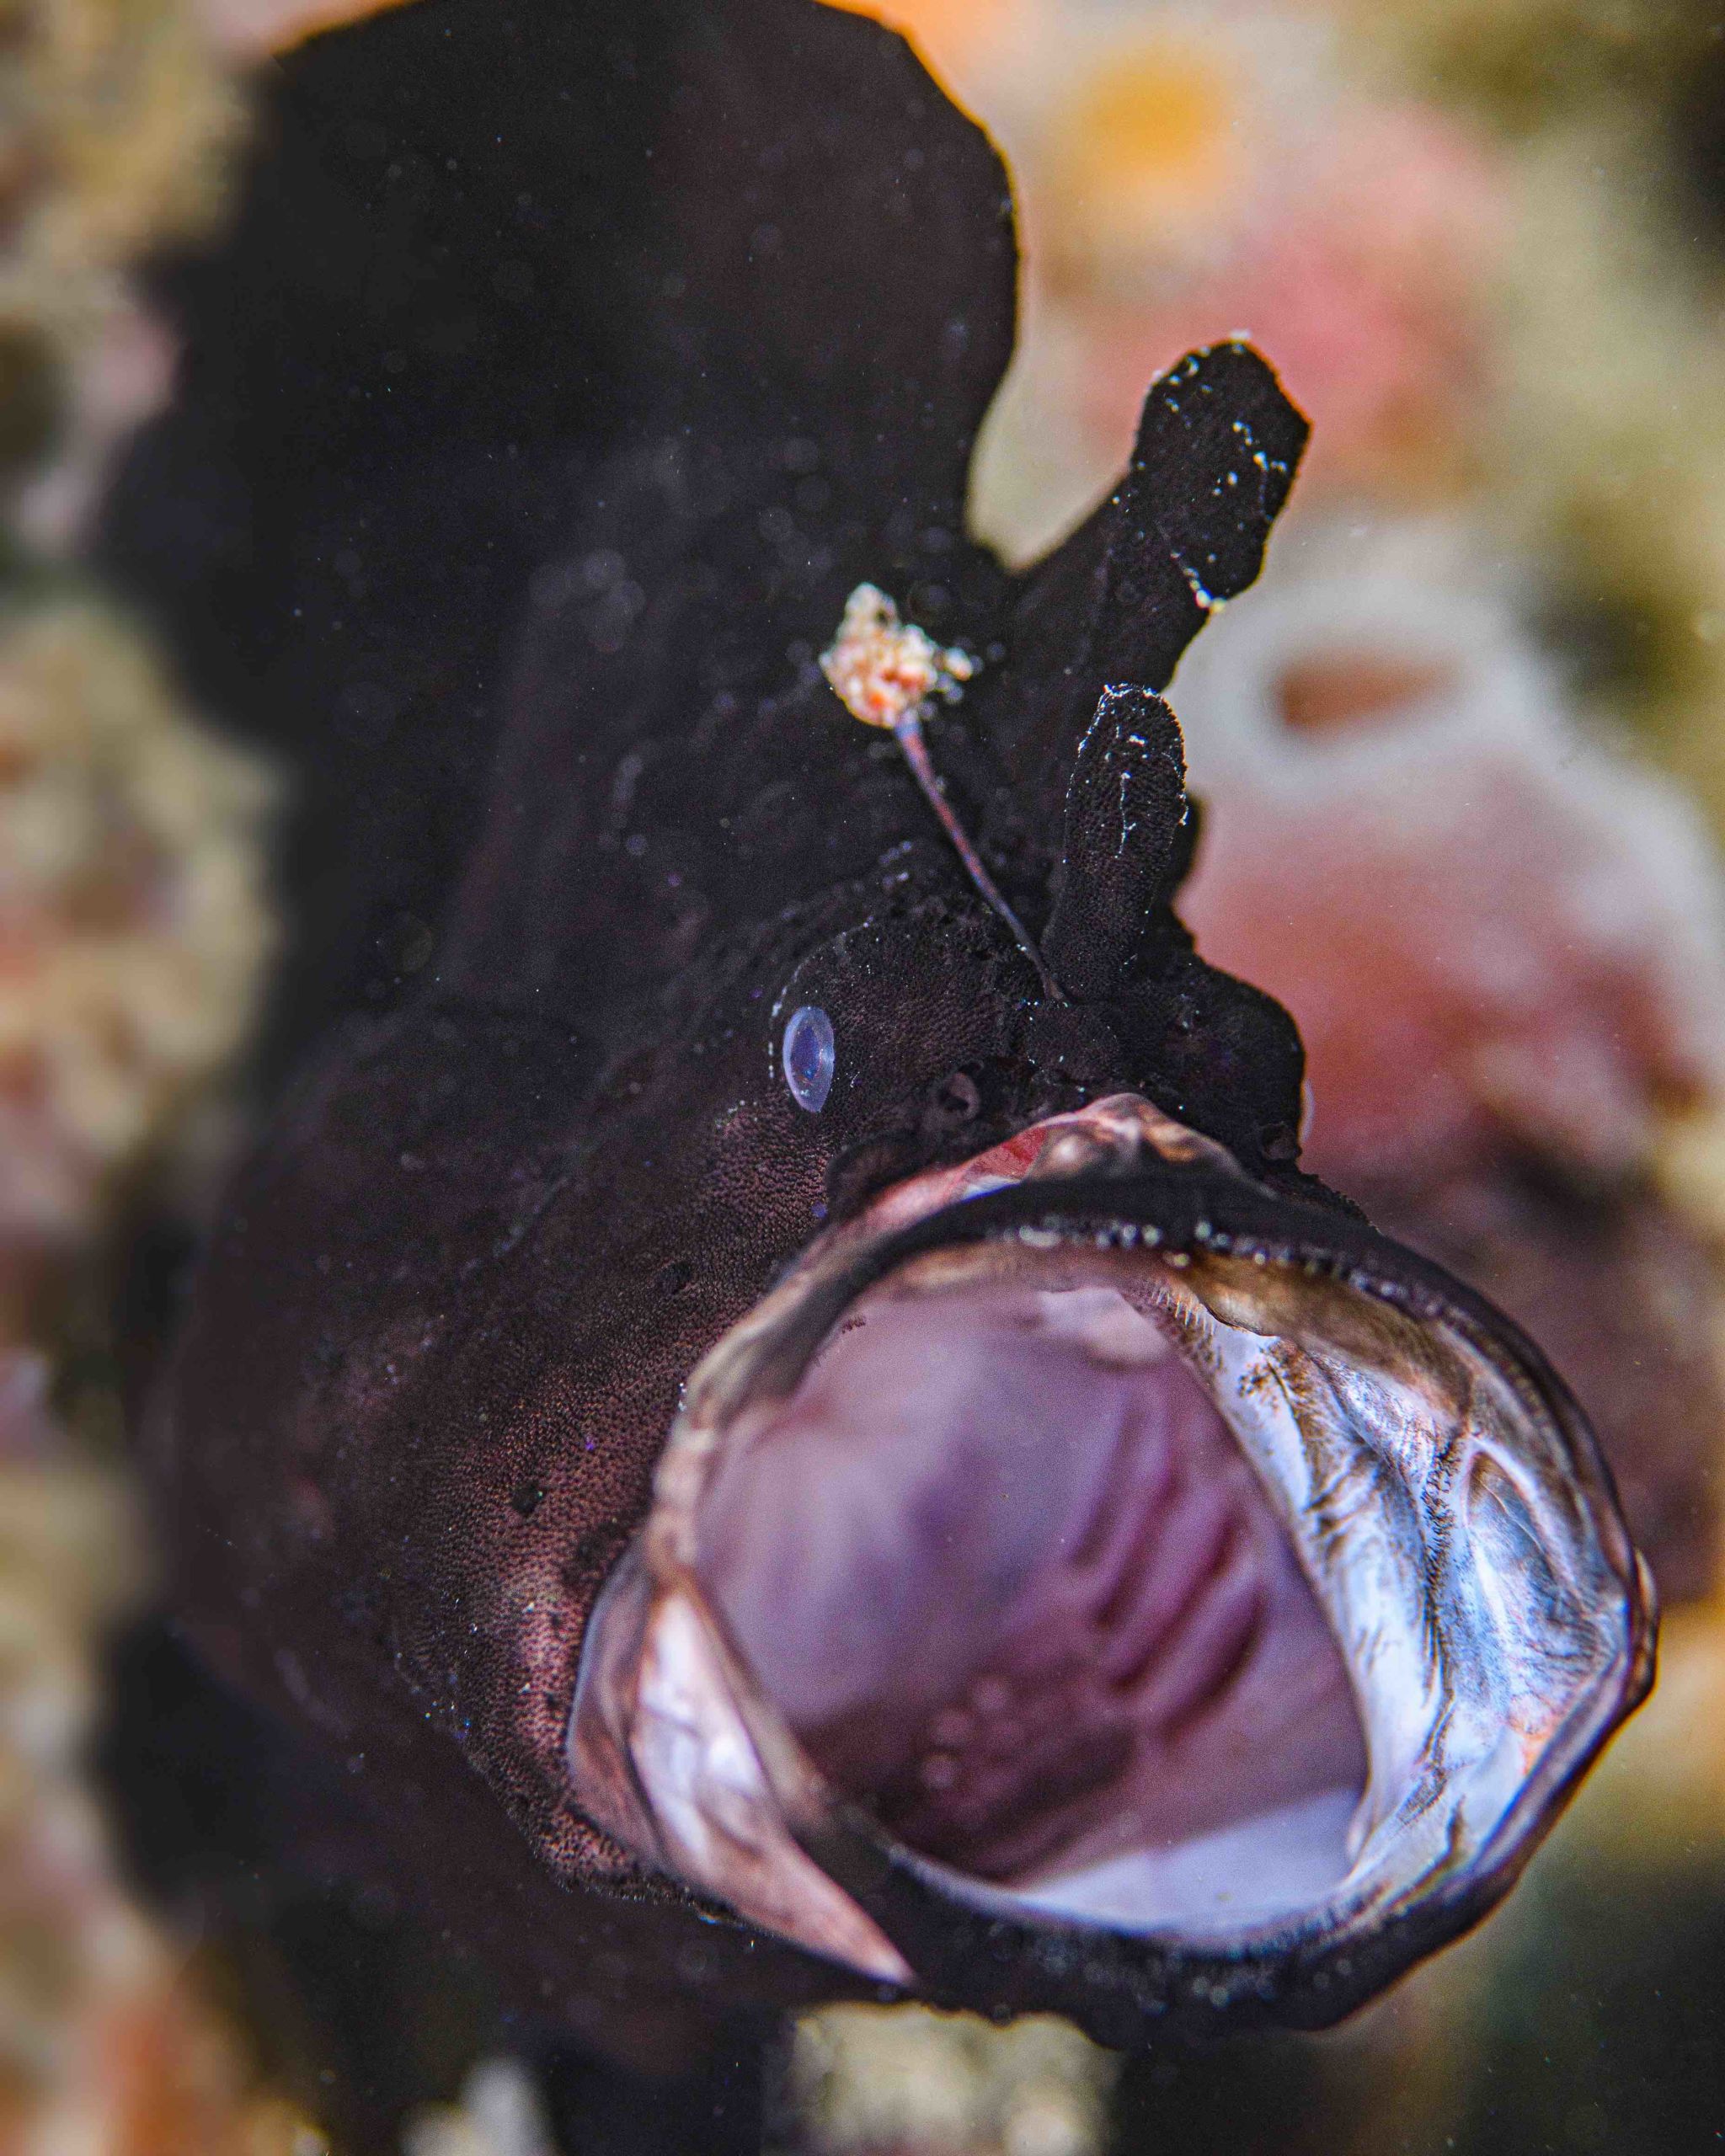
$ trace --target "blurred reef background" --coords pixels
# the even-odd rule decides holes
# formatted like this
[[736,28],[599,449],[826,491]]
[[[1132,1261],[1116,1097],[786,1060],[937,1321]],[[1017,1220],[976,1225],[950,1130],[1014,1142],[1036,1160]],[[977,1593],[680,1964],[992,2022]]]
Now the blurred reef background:
[[[1683,2154],[1725,2135],[1725,1612],[1719,1602],[1725,1115],[1725,8],[1669,0],[882,0],[950,93],[996,136],[1015,173],[1024,253],[1023,344],[975,474],[974,522],[1016,562],[1040,552],[1103,493],[1124,460],[1146,382],[1193,344],[1247,332],[1315,420],[1314,446],[1263,580],[1201,639],[1173,684],[1206,832],[1185,910],[1207,953],[1290,1004],[1311,1053],[1308,1162],[1390,1228],[1485,1287],[1545,1342],[1597,1418],[1669,1609],[1661,1683],[1501,1916],[1339,2032],[1120,2063],[1065,2029],[848,2008],[804,2020],[740,2117],[713,2111],[709,2143],[840,2156],[1094,2156],[1097,2151]],[[395,2146],[406,2156],[540,2156],[649,2144],[658,2098],[585,2094],[510,2048],[470,1992],[388,1960],[377,1912],[311,1909],[238,1944],[132,1892],[88,1762],[105,1684],[149,1691],[150,1668],[104,1649],[150,1589],[119,1412],[137,1236],[190,1237],[245,1122],[245,1051],[273,956],[293,932],[270,897],[283,783],[199,711],[79,554],[115,446],[168,392],[175,355],[142,291],[147,258],[217,228],[246,126],[248,73],[344,11],[286,0],[0,0],[0,2156],[299,2156]],[[295,1971],[334,1954],[400,1995],[399,2011],[333,2031],[307,2009]],[[387,2084],[369,2111],[344,2084]]]

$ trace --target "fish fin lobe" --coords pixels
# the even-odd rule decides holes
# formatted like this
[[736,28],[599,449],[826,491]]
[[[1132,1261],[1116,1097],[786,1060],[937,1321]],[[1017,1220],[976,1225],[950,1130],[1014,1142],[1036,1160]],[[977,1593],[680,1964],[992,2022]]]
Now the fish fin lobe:
[[1045,801],[1065,780],[1077,737],[1109,684],[1132,683],[1160,692],[1214,608],[1244,590],[1260,572],[1271,526],[1285,502],[1310,430],[1265,359],[1237,339],[1192,353],[1156,382],[1147,393],[1131,462],[1117,490],[1061,544],[1020,579],[1007,638],[1014,652],[1011,711],[1001,711],[993,731],[1017,780]]
[[1192,353],[1155,383],[1147,394],[1129,472],[1115,496],[1103,597],[1091,638],[1090,666],[1106,679],[1165,688],[1184,648],[1215,608],[1248,588],[1261,569],[1271,526],[1287,499],[1310,430],[1308,422],[1287,398],[1269,362],[1244,342],[1233,341]]
[[1074,998],[1092,1001],[1114,991],[1146,926],[1167,876],[1185,805],[1183,744],[1173,715],[1161,697],[1142,688],[1123,683],[1105,688],[1076,757],[1067,792],[1063,851],[1044,942],[1049,964]]

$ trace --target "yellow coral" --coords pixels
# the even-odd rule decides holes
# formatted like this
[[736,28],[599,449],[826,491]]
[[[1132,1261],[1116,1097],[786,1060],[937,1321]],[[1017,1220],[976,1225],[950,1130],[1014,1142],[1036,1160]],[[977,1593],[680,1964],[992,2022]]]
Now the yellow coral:
[[64,1235],[87,1227],[108,1172],[135,1154],[243,1040],[254,1006],[253,989],[273,935],[262,878],[259,829],[270,789],[254,763],[204,734],[183,712],[155,656],[136,634],[92,601],[69,601],[0,617],[0,1233]]
[[192,234],[211,223],[222,202],[228,156],[238,135],[243,107],[209,47],[196,13],[170,0],[13,0],[15,51],[6,102],[12,119],[4,157],[25,209],[5,264],[8,280],[28,279],[32,301],[55,306],[54,284],[81,286],[109,275],[153,244]]
[[1119,2064],[1063,2020],[1035,2015],[998,2029],[973,2015],[943,2014],[920,2007],[840,2006],[804,2016],[796,2027],[790,2065],[791,2089],[806,2121],[810,2148],[820,2156],[845,2156],[893,2148],[915,2149],[927,2156],[1091,2156],[1105,2143],[1107,2105]]

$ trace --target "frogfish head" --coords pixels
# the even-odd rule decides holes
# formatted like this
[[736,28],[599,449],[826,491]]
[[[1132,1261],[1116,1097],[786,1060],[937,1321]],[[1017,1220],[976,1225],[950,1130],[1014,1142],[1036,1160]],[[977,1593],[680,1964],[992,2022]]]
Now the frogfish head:
[[[1585,1418],[1536,1348],[1487,1303],[1298,1173],[1300,1044],[1285,1013],[1202,967],[1169,905],[1194,843],[1178,725],[1158,695],[1106,670],[1068,767],[1060,851],[1017,911],[966,846],[917,735],[905,745],[984,903],[868,890],[864,912],[788,966],[757,1049],[782,1093],[782,1146],[825,1145],[827,1224],[693,1372],[656,1475],[652,1508],[590,1620],[568,1731],[576,1801],[645,1862],[767,1929],[865,1975],[962,2004],[1060,2009],[1119,2044],[1225,2020],[1332,2021],[1479,1917],[1511,1884],[1589,1762],[1652,1679],[1652,1592]],[[1217,455],[1237,475],[1290,471],[1299,424],[1258,360],[1229,347],[1189,360],[1154,392],[1114,547],[1130,556],[1160,420],[1229,392],[1238,419]],[[864,586],[828,661],[834,687],[859,717],[963,659],[900,634],[884,594]]]
[[1255,1185],[1222,1150],[1130,1093],[1047,1118],[970,1160],[903,1181],[820,1241],[695,1373],[659,1474],[652,1515],[594,1613],[569,1732],[569,1763],[579,1798],[638,1854],[769,1929],[883,1981],[973,1999],[983,1969],[997,1999],[1070,2011],[1106,2040],[1229,2017],[1329,2021],[1479,1916],[1511,1883],[1579,1774],[1651,1677],[1650,1591],[1577,1407],[1530,1342],[1456,1282],[1351,1219]]

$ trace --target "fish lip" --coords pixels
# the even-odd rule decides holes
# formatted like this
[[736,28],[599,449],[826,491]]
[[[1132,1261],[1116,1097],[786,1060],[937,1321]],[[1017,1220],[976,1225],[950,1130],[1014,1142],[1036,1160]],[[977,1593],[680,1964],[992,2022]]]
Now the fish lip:
[[[1261,2019],[1314,2027],[1340,2018],[1420,1957],[1477,1921],[1509,1887],[1605,1741],[1652,1684],[1657,1620],[1651,1581],[1624,1528],[1608,1468],[1578,1405],[1533,1343],[1488,1303],[1439,1267],[1348,1215],[1251,1182],[1223,1150],[1129,1095],[1032,1128],[1040,1144],[1013,1182],[963,1182],[990,1155],[890,1190],[862,1215],[819,1238],[785,1280],[713,1349],[692,1377],[660,1470],[653,1514],[606,1593],[611,1609],[634,1598],[636,1625],[691,1624],[709,1648],[740,1740],[759,1766],[760,1807],[749,1833],[784,1837],[779,1854],[840,1890],[842,1907],[803,1926],[770,1919],[733,1892],[743,1913],[869,1976],[959,2004],[975,2004],[979,1970],[987,1970],[989,2004],[1070,2011],[1105,2041],[1132,2045],[1151,2028]],[[1341,1886],[1305,1915],[1238,1928],[1226,1941],[1114,1929],[1094,1920],[1028,1913],[1011,1893],[967,1880],[959,1898],[946,1868],[896,1842],[862,1807],[828,1786],[777,1709],[755,1684],[697,1569],[696,1512],[724,1430],[745,1399],[788,1395],[815,1348],[857,1297],[906,1266],[993,1246],[1151,1254],[1174,1272],[1259,1264],[1309,1283],[1332,1283],[1419,1325],[1442,1325],[1504,1378],[1553,1438],[1569,1491],[1616,1593],[1621,1632],[1617,1649],[1544,1736],[1530,1772],[1463,1866],[1434,1865],[1396,1895]],[[638,1782],[623,1790],[614,1769],[630,1737],[596,1708],[598,1690],[585,1655],[569,1740],[579,1795],[596,1791],[603,1822],[670,1870],[689,1873],[665,1852],[652,1795]],[[1065,1132],[1093,1145],[1091,1158],[1070,1173],[1046,1158]],[[914,1185],[959,1183],[917,1210]]]

